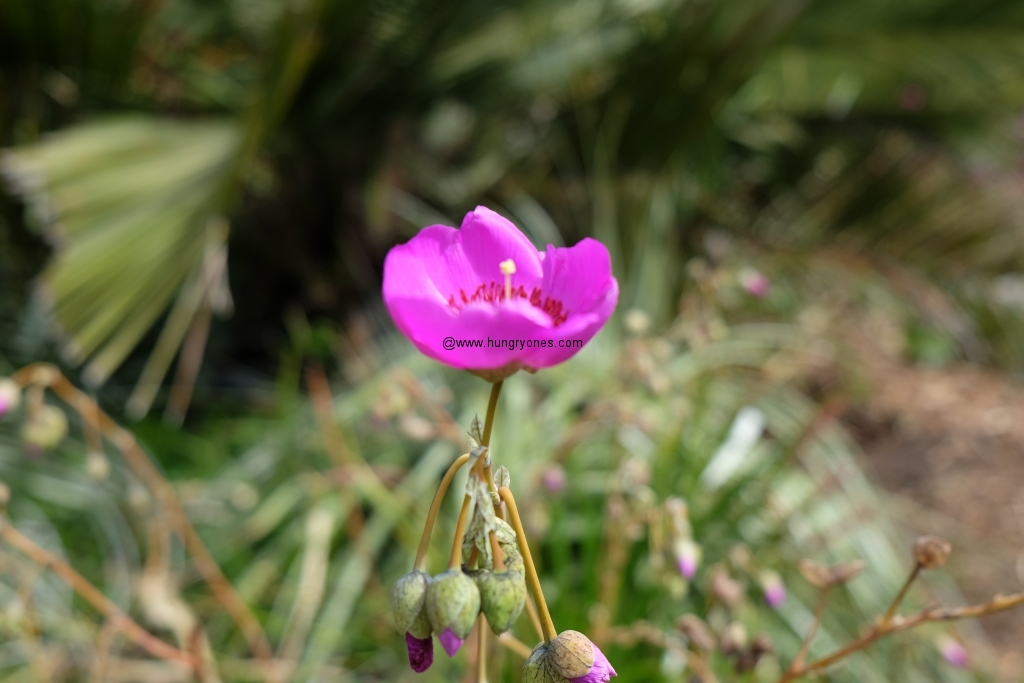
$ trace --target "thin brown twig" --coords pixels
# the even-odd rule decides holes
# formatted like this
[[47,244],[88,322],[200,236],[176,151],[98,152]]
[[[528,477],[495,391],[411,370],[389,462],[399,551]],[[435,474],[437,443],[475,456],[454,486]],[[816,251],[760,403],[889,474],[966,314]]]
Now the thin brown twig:
[[822,619],[831,587],[831,585],[827,585],[820,589],[819,597],[812,622],[801,646],[787,673],[797,671],[801,669],[805,660]]
[[916,562],[914,567],[880,622],[879,627],[883,627],[889,624],[895,616],[902,602],[910,588],[919,575],[922,568],[920,563]]
[[886,636],[896,632],[907,630],[928,622],[951,621],[986,616],[1010,609],[1024,604],[1024,591],[1007,595],[997,595],[985,603],[960,608],[946,609],[929,609],[908,617],[895,617],[886,625],[879,624],[862,636],[836,651],[797,669],[788,671],[777,683],[786,683],[809,673],[824,669]]
[[0,538],[30,558],[39,565],[50,570],[67,584],[107,618],[108,622],[118,629],[152,655],[162,659],[183,662],[196,671],[197,663],[193,657],[152,635],[122,611],[97,588],[61,559],[37,545],[30,539],[19,532],[5,520],[0,520]]
[[[120,426],[101,409],[97,407],[95,414],[102,434],[120,450],[127,463],[154,494],[171,519],[175,531],[182,540],[195,566],[217,600],[231,616],[245,637],[252,653],[262,664],[263,678],[269,683],[276,683],[280,680],[272,664],[273,652],[262,626],[228,580],[194,528],[184,511],[172,487],[138,445],[133,434]],[[66,403],[77,408],[92,399],[79,390],[52,365],[44,363],[36,363],[23,368],[10,377],[19,386],[48,386]]]

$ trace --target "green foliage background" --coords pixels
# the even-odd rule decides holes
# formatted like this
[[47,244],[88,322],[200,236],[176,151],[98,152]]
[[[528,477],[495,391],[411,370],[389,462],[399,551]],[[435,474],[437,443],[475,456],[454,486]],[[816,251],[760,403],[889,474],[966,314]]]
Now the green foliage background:
[[[494,448],[524,486],[535,482],[548,458],[559,453],[572,481],[564,497],[527,502],[539,521],[540,555],[560,626],[587,630],[605,557],[600,525],[614,496],[685,496],[708,564],[727,561],[738,543],[787,578],[793,598],[778,614],[762,606],[752,580],[743,622],[772,634],[783,662],[795,653],[812,598],[791,571],[801,556],[866,557],[871,568],[826,622],[827,638],[849,636],[898,586],[905,562],[898,534],[881,515],[853,515],[876,500],[857,469],[855,445],[833,426],[793,453],[794,443],[827,395],[864,396],[839,335],[805,323],[808,311],[882,310],[903,333],[907,355],[927,364],[963,359],[1019,370],[1024,289],[1017,161],[1024,87],[1024,12],[1018,3],[638,0],[531,1],[341,0],[269,1],[7,0],[0,8],[0,163],[7,193],[0,205],[0,359],[11,366],[42,358],[59,359],[118,414],[131,394],[134,416],[161,403],[182,341],[214,312],[191,421],[181,433],[148,418],[137,431],[179,486],[217,558],[264,618],[274,643],[285,637],[302,559],[305,515],[325,509],[333,524],[325,592],[302,652],[301,681],[351,670],[352,680],[411,680],[386,613],[386,587],[408,565],[408,533],[424,513],[340,493],[322,480],[329,463],[299,386],[304,363],[324,363],[337,383],[336,413],[350,443],[372,463],[401,469],[405,494],[422,502],[456,447],[400,436],[415,408],[380,409],[398,367],[405,367],[465,425],[485,401],[479,384],[410,356],[379,304],[381,262],[388,248],[431,222],[455,223],[478,203],[506,213],[538,244],[568,244],[591,234],[609,246],[622,289],[619,314],[594,348],[562,369],[509,384]],[[123,508],[133,484],[116,465],[111,481],[96,485],[81,472],[82,447],[71,442],[42,461],[25,461],[10,423],[1,475],[15,490],[11,513],[111,591],[142,569],[138,522],[150,512]],[[686,610],[708,614],[704,585],[670,601],[650,572],[640,538],[622,568],[614,624],[648,619],[665,629]],[[931,644],[908,637],[851,661],[835,680],[958,680],[966,677],[939,665]],[[717,492],[701,488],[700,475],[742,406],[758,406],[768,423],[753,469]],[[182,589],[204,620],[227,675],[246,678],[244,644],[187,578]],[[624,680],[657,680],[662,653],[642,646],[610,650]],[[793,366],[825,360],[843,368],[842,379],[822,389],[800,372],[778,373],[780,358]],[[46,583],[47,617],[55,629],[72,611],[59,585]],[[751,267],[770,275],[771,295],[755,301],[736,282]],[[642,462],[652,484],[619,491],[625,463]],[[620,313],[645,311],[655,333],[629,337]],[[624,369],[634,354],[652,354],[657,372]],[[2,676],[31,676],[19,654],[9,655]],[[845,483],[827,495],[808,495],[837,471]],[[772,496],[790,497],[787,515],[768,515]],[[82,629],[67,637],[69,652],[87,652]],[[345,524],[357,508],[368,520],[360,535]],[[565,437],[589,425],[588,437],[560,452]],[[814,535],[836,528],[841,540],[822,547]],[[458,661],[435,668],[437,681],[463,667]],[[72,680],[89,656],[67,667]],[[516,680],[511,659],[501,680]]]

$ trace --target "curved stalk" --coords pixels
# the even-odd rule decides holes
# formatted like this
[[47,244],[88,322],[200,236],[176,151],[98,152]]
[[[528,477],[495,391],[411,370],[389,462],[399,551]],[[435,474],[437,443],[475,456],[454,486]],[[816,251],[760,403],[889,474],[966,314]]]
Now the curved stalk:
[[458,470],[470,459],[468,452],[456,459],[449,468],[436,491],[429,510],[413,565],[414,570],[424,571],[426,559],[429,548],[430,539],[435,521],[445,494]]
[[500,497],[505,503],[509,511],[511,523],[516,533],[517,541],[525,563],[527,583],[539,609],[545,643],[549,643],[558,635],[552,620],[541,588],[538,574],[532,558],[526,537],[514,498],[510,490],[506,487],[501,487],[498,492]]

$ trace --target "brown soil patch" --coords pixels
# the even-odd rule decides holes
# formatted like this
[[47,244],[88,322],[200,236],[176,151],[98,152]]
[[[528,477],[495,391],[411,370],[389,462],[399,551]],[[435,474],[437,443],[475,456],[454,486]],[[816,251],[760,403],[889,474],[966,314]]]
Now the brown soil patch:
[[[948,538],[955,546],[948,568],[970,602],[983,601],[997,593],[1024,589],[1024,386],[1011,383],[1003,374],[968,365],[937,369],[914,367],[879,360],[877,354],[867,369],[874,389],[867,408],[847,416],[846,423],[863,448],[876,481],[894,494],[894,510],[910,532],[933,532]],[[985,618],[981,623],[986,637],[970,643],[973,658],[1003,681],[1020,681],[1024,672],[1024,611],[1018,610]]]

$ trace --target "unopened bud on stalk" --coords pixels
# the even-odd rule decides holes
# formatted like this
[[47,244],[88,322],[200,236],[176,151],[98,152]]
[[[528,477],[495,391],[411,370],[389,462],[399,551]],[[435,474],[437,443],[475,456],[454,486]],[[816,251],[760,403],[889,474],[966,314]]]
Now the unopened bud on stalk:
[[493,572],[485,569],[474,573],[473,578],[480,592],[481,610],[485,616],[491,629],[497,635],[501,635],[510,629],[524,609],[526,597],[526,584],[522,573],[509,571],[501,572]]
[[687,614],[676,621],[676,629],[683,633],[695,649],[707,652],[715,648],[715,639],[713,634],[705,622],[697,616],[693,614]]
[[548,655],[552,666],[556,672],[573,683],[606,683],[617,674],[603,653],[583,634],[576,631],[568,630],[558,635],[548,646]]
[[968,666],[970,658],[968,652],[959,641],[947,635],[943,635],[938,640],[937,644],[940,651],[944,658],[952,665],[958,668],[964,668]]
[[9,412],[17,408],[20,402],[21,391],[19,386],[7,377],[0,380],[0,417]]
[[855,560],[828,567],[810,559],[804,559],[799,562],[798,566],[801,573],[808,582],[817,587],[823,589],[827,587],[846,583],[854,578],[864,569],[865,565],[863,561]]
[[915,562],[923,569],[934,569],[942,567],[946,562],[952,550],[951,543],[935,535],[928,534],[920,536],[913,545],[913,555]]
[[28,446],[43,450],[49,450],[59,445],[66,435],[68,430],[68,424],[65,412],[56,406],[44,405],[37,411],[27,417],[22,427],[22,438]]
[[676,542],[675,547],[675,552],[677,561],[677,565],[681,575],[688,580],[692,580],[695,575],[701,559],[702,552],[700,547],[692,540],[687,537]]
[[720,635],[720,648],[723,654],[730,655],[738,653],[745,648],[747,641],[747,633],[745,628],[741,622],[730,622],[722,631]]
[[451,569],[435,577],[427,587],[425,604],[428,618],[442,645],[449,656],[454,656],[470,633],[480,611],[481,597],[476,583],[459,569]]
[[522,683],[567,683],[565,678],[555,670],[550,659],[547,645],[541,644],[536,647],[524,664],[522,676]]
[[776,608],[780,607],[785,601],[787,595],[786,588],[779,574],[771,570],[763,570],[759,576],[759,582],[762,588],[766,600],[771,607]]
[[95,451],[91,451],[87,454],[86,461],[86,472],[94,481],[102,481],[108,478],[110,471],[110,464],[105,454]]
[[392,609],[396,625],[399,631],[405,634],[407,648],[411,668],[419,674],[429,668],[433,661],[433,641],[431,635],[432,630],[425,608],[426,592],[431,580],[426,573],[415,570],[398,579],[393,586],[391,596]]

